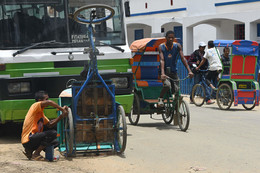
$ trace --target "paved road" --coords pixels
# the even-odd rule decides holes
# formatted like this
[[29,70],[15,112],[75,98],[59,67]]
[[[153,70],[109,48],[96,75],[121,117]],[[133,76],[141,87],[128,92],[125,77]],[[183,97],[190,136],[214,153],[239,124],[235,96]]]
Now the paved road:
[[100,172],[111,172],[152,173],[150,172],[166,173],[170,172],[179,173],[195,172],[195,170],[201,170],[201,172],[216,173],[260,173],[260,119],[259,108],[249,111],[244,110],[242,107],[233,107],[228,111],[222,111],[215,105],[205,105],[201,107],[197,107],[190,105],[191,118],[190,129],[186,132],[181,132],[178,127],[170,125],[165,125],[160,115],[154,116],[156,120],[150,119],[149,115],[142,116],[137,126],[128,125],[128,141],[125,155],[121,156],[78,157],[71,160],[67,160],[62,157],[58,163],[39,163],[26,160],[21,153],[22,148],[19,142],[19,138],[14,136],[14,138],[5,137],[0,138],[0,172],[16,172],[17,170],[27,172],[33,171],[40,172]]

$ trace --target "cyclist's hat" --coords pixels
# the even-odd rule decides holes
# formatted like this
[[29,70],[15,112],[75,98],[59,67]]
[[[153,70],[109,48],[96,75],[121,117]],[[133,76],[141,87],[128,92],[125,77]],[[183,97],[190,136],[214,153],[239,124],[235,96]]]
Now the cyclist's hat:
[[202,41],[202,42],[199,43],[199,47],[205,47],[206,45],[206,43]]

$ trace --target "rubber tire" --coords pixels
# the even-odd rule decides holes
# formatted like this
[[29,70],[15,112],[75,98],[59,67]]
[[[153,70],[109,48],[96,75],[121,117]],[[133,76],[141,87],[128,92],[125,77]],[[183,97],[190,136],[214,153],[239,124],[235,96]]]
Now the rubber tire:
[[[66,156],[69,157],[73,155],[73,151],[74,147],[73,148],[74,140],[74,126],[72,112],[70,108],[68,110],[68,115],[65,119],[65,127],[64,129],[66,130],[65,133],[65,144],[67,153]],[[65,129],[68,129],[68,132],[67,130]]]
[[254,104],[250,107],[246,106],[246,104],[242,104],[242,105],[246,110],[250,110],[254,109],[255,105],[255,101]]
[[[174,115],[174,111],[172,103],[168,102],[165,104],[164,103],[165,113],[162,114],[162,117],[165,123],[166,124],[170,124],[173,120]],[[168,114],[169,114],[167,118],[166,115]]]
[[[119,146],[117,147],[120,149],[115,151],[119,154],[120,154],[124,152],[126,147],[127,139],[127,129],[125,113],[123,106],[119,105],[117,108],[117,131],[116,136]],[[120,131],[123,131],[123,141],[120,140]],[[121,122],[123,126],[121,128],[120,125],[120,121],[123,121]]]
[[[177,113],[179,128],[180,126],[181,131],[185,131],[183,132],[187,131],[188,128],[190,123],[190,113],[188,105],[184,100],[182,100],[178,103],[179,105],[179,107]],[[180,110],[181,107],[184,107],[186,114],[187,112],[186,118],[187,120],[185,125],[183,125],[182,116],[184,115],[181,115]]]
[[93,20],[92,22],[93,24],[102,22],[111,18],[114,16],[115,12],[113,8],[107,5],[103,4],[91,4],[93,5],[88,5],[80,7],[79,9],[75,11],[73,15],[73,19],[77,22],[83,24],[88,24],[92,21],[88,20],[82,18],[80,19],[85,21],[80,21],[78,18],[79,13],[82,11],[87,10],[85,9],[96,8],[103,8],[109,10],[111,12],[110,15],[102,18]]
[[[140,101],[138,96],[137,93],[134,93],[134,99],[132,108],[131,112],[128,117],[131,124],[133,125],[137,125],[139,121],[140,117]],[[134,110],[132,109],[135,109],[136,117],[136,118],[137,119],[133,120]]]
[[[218,88],[216,96],[216,100],[218,105],[221,110],[228,110],[231,106],[233,102],[234,98],[232,90],[230,86],[231,85],[229,85],[225,83],[221,84]],[[224,108],[221,104],[220,98],[221,99],[220,97],[219,99],[219,93],[222,87],[227,87],[229,91],[229,92],[231,95],[231,100],[229,104],[228,104],[226,108]]]
[[[192,91],[192,100],[196,106],[202,106],[204,103],[206,98],[206,94],[205,89],[201,84],[197,84],[193,86]],[[201,104],[200,102],[196,102],[194,98],[195,97],[195,93],[198,88],[203,92],[203,96]]]

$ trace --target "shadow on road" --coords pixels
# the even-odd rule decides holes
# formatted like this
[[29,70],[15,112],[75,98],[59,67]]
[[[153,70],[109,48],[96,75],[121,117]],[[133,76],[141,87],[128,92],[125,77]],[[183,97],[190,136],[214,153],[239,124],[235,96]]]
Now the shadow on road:
[[[230,109],[226,110],[221,110],[220,108],[216,107],[204,107],[206,108],[215,110],[226,111],[233,111],[231,112],[236,111],[240,111],[241,113],[241,111],[245,112],[250,111],[243,108],[235,108],[237,107],[233,108],[231,107]],[[256,110],[249,110],[252,111],[258,111]]]
[[7,123],[5,124],[0,124],[0,144],[9,144],[20,143],[22,128],[22,123]]
[[156,123],[139,123],[137,126],[141,127],[154,128],[154,127],[159,130],[179,130],[179,126],[173,126],[172,124],[168,125],[164,123],[158,122],[154,122]]

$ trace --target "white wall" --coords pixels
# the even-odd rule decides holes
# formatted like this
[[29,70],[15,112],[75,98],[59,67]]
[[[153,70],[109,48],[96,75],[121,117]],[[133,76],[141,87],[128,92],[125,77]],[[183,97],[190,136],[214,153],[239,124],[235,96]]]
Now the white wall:
[[[199,25],[193,28],[193,35],[194,33],[193,38],[194,38],[193,47],[194,50],[198,49],[198,45],[200,41],[204,41],[207,44],[208,41],[211,40],[215,40],[216,38],[216,28],[210,25],[204,24],[200,24],[202,25]],[[187,52],[189,56],[192,52]]]
[[[186,5],[186,0],[173,0],[173,6],[171,6],[171,1],[169,0],[144,0],[146,1],[140,0],[129,0],[130,6],[131,15],[132,14],[139,13],[143,13],[147,12],[156,11],[165,10],[169,9],[184,8],[188,5]],[[145,4],[146,2],[148,7],[146,10],[145,6]]]
[[188,16],[198,16],[203,15],[214,14],[216,13],[215,6],[215,1],[213,0],[187,0],[187,6]]

